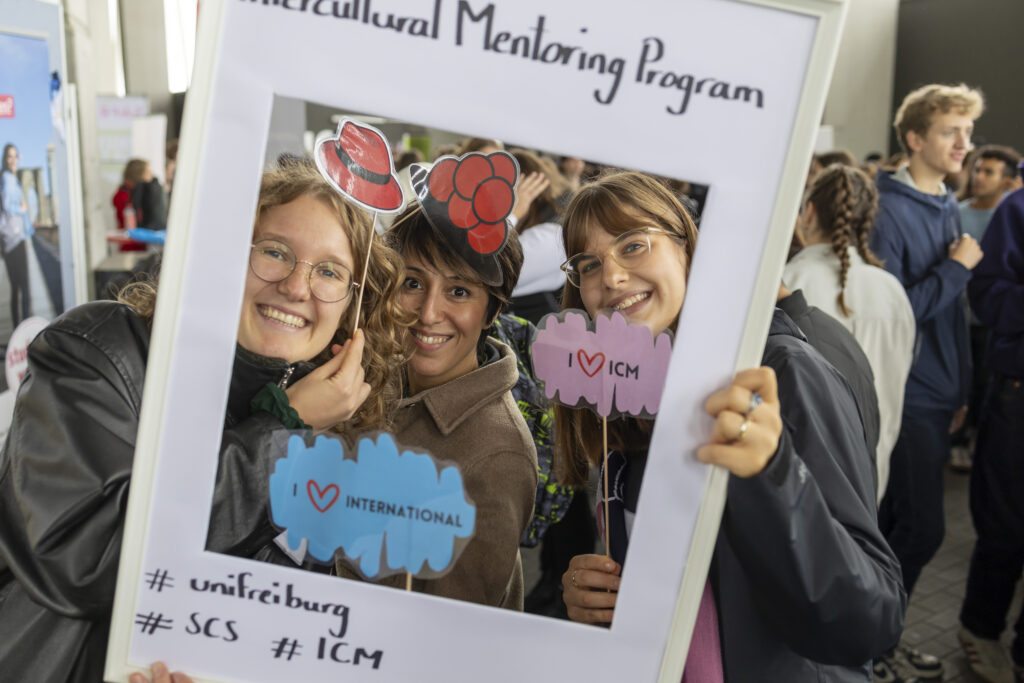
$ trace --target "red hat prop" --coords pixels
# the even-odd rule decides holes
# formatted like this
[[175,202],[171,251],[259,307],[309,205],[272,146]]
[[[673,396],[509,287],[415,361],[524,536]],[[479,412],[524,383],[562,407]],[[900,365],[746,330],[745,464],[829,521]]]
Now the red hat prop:
[[380,131],[368,125],[345,118],[340,124],[336,136],[324,139],[317,143],[314,153],[315,163],[321,174],[346,198],[371,211],[386,213],[400,212],[404,202],[403,194],[397,180],[389,145]]
[[412,189],[427,219],[455,251],[487,284],[500,285],[503,280],[502,272],[495,255],[507,244],[509,228],[507,220],[515,204],[515,185],[519,175],[519,165],[508,152],[496,152],[486,155],[473,152],[460,157],[442,156],[430,169],[418,164],[411,165],[410,176]]

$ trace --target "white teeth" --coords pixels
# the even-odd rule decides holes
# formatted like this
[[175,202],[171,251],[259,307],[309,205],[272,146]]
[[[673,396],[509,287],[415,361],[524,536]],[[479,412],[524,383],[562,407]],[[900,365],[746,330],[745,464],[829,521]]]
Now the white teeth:
[[644,293],[641,293],[631,296],[612,307],[613,310],[620,311],[625,309],[637,303],[646,299],[651,295],[648,291]]
[[444,336],[429,336],[416,331],[411,331],[412,335],[425,344],[440,344],[447,341],[448,337]]
[[305,319],[301,317],[286,313],[270,306],[260,306],[258,310],[265,317],[295,328],[303,328],[308,323]]

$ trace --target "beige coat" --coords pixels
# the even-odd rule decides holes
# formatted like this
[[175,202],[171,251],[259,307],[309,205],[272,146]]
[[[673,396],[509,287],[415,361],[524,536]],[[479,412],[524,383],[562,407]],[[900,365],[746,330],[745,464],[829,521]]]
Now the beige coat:
[[[400,402],[392,431],[400,447],[430,452],[436,459],[458,464],[468,497],[476,507],[476,528],[473,536],[451,570],[440,578],[429,580],[413,579],[413,591],[517,610],[523,610],[523,578],[518,542],[532,515],[537,481],[537,463],[534,442],[510,392],[519,377],[515,354],[503,343],[488,339],[492,358],[496,351],[501,357],[453,381],[421,392]],[[336,563],[339,576],[359,579],[359,574],[345,561]],[[382,585],[405,588],[404,573],[377,581]]]

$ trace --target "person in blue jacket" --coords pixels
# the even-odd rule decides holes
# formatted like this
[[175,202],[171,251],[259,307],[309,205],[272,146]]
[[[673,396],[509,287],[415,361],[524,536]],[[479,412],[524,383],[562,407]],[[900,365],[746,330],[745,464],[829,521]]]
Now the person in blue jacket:
[[0,211],[7,214],[0,223],[0,246],[11,290],[10,297],[10,311],[12,327],[16,327],[26,318],[31,316],[31,299],[29,279],[28,250],[30,239],[34,233],[34,225],[17,174],[18,165],[20,157],[18,149],[14,144],[9,143],[4,146],[0,176]]
[[[981,93],[966,86],[928,85],[908,94],[895,115],[894,126],[910,162],[894,172],[878,172],[879,210],[871,247],[889,272],[903,284],[917,322],[915,352],[906,386],[900,433],[891,456],[889,484],[879,511],[879,525],[902,566],[904,586],[909,597],[924,566],[932,559],[944,536],[943,497],[943,468],[950,455],[950,434],[963,421],[970,374],[964,290],[982,254],[975,239],[961,232],[957,201],[942,181],[946,174],[960,171],[970,147],[973,124],[984,108]],[[941,677],[944,669],[938,659],[899,644],[876,664],[876,677],[888,681]]]
[[[1024,188],[1007,196],[995,211],[981,244],[986,254],[976,269],[969,290],[971,306],[981,323],[991,331],[987,359],[993,373],[979,419],[977,444],[970,485],[970,510],[977,534],[960,619],[962,626],[959,635],[974,672],[987,681],[1012,681],[1014,674],[999,639],[1006,625],[1007,614],[1024,566]],[[1011,650],[1017,681],[1024,681],[1024,613],[1015,623],[1016,634]]]

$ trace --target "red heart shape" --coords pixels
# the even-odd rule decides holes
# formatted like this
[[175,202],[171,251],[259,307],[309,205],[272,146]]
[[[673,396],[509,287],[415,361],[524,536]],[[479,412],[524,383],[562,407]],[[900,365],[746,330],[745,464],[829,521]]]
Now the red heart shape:
[[[321,489],[315,480],[309,480],[307,484],[307,492],[312,503],[319,512],[323,513],[330,509],[340,496],[340,488],[335,484],[331,484]],[[321,507],[320,502],[324,500],[333,488],[333,495],[325,506]]]
[[599,372],[603,366],[605,361],[605,355],[599,351],[590,357],[584,350],[580,349],[577,353],[577,359],[580,366],[584,373],[591,377],[595,376]]

